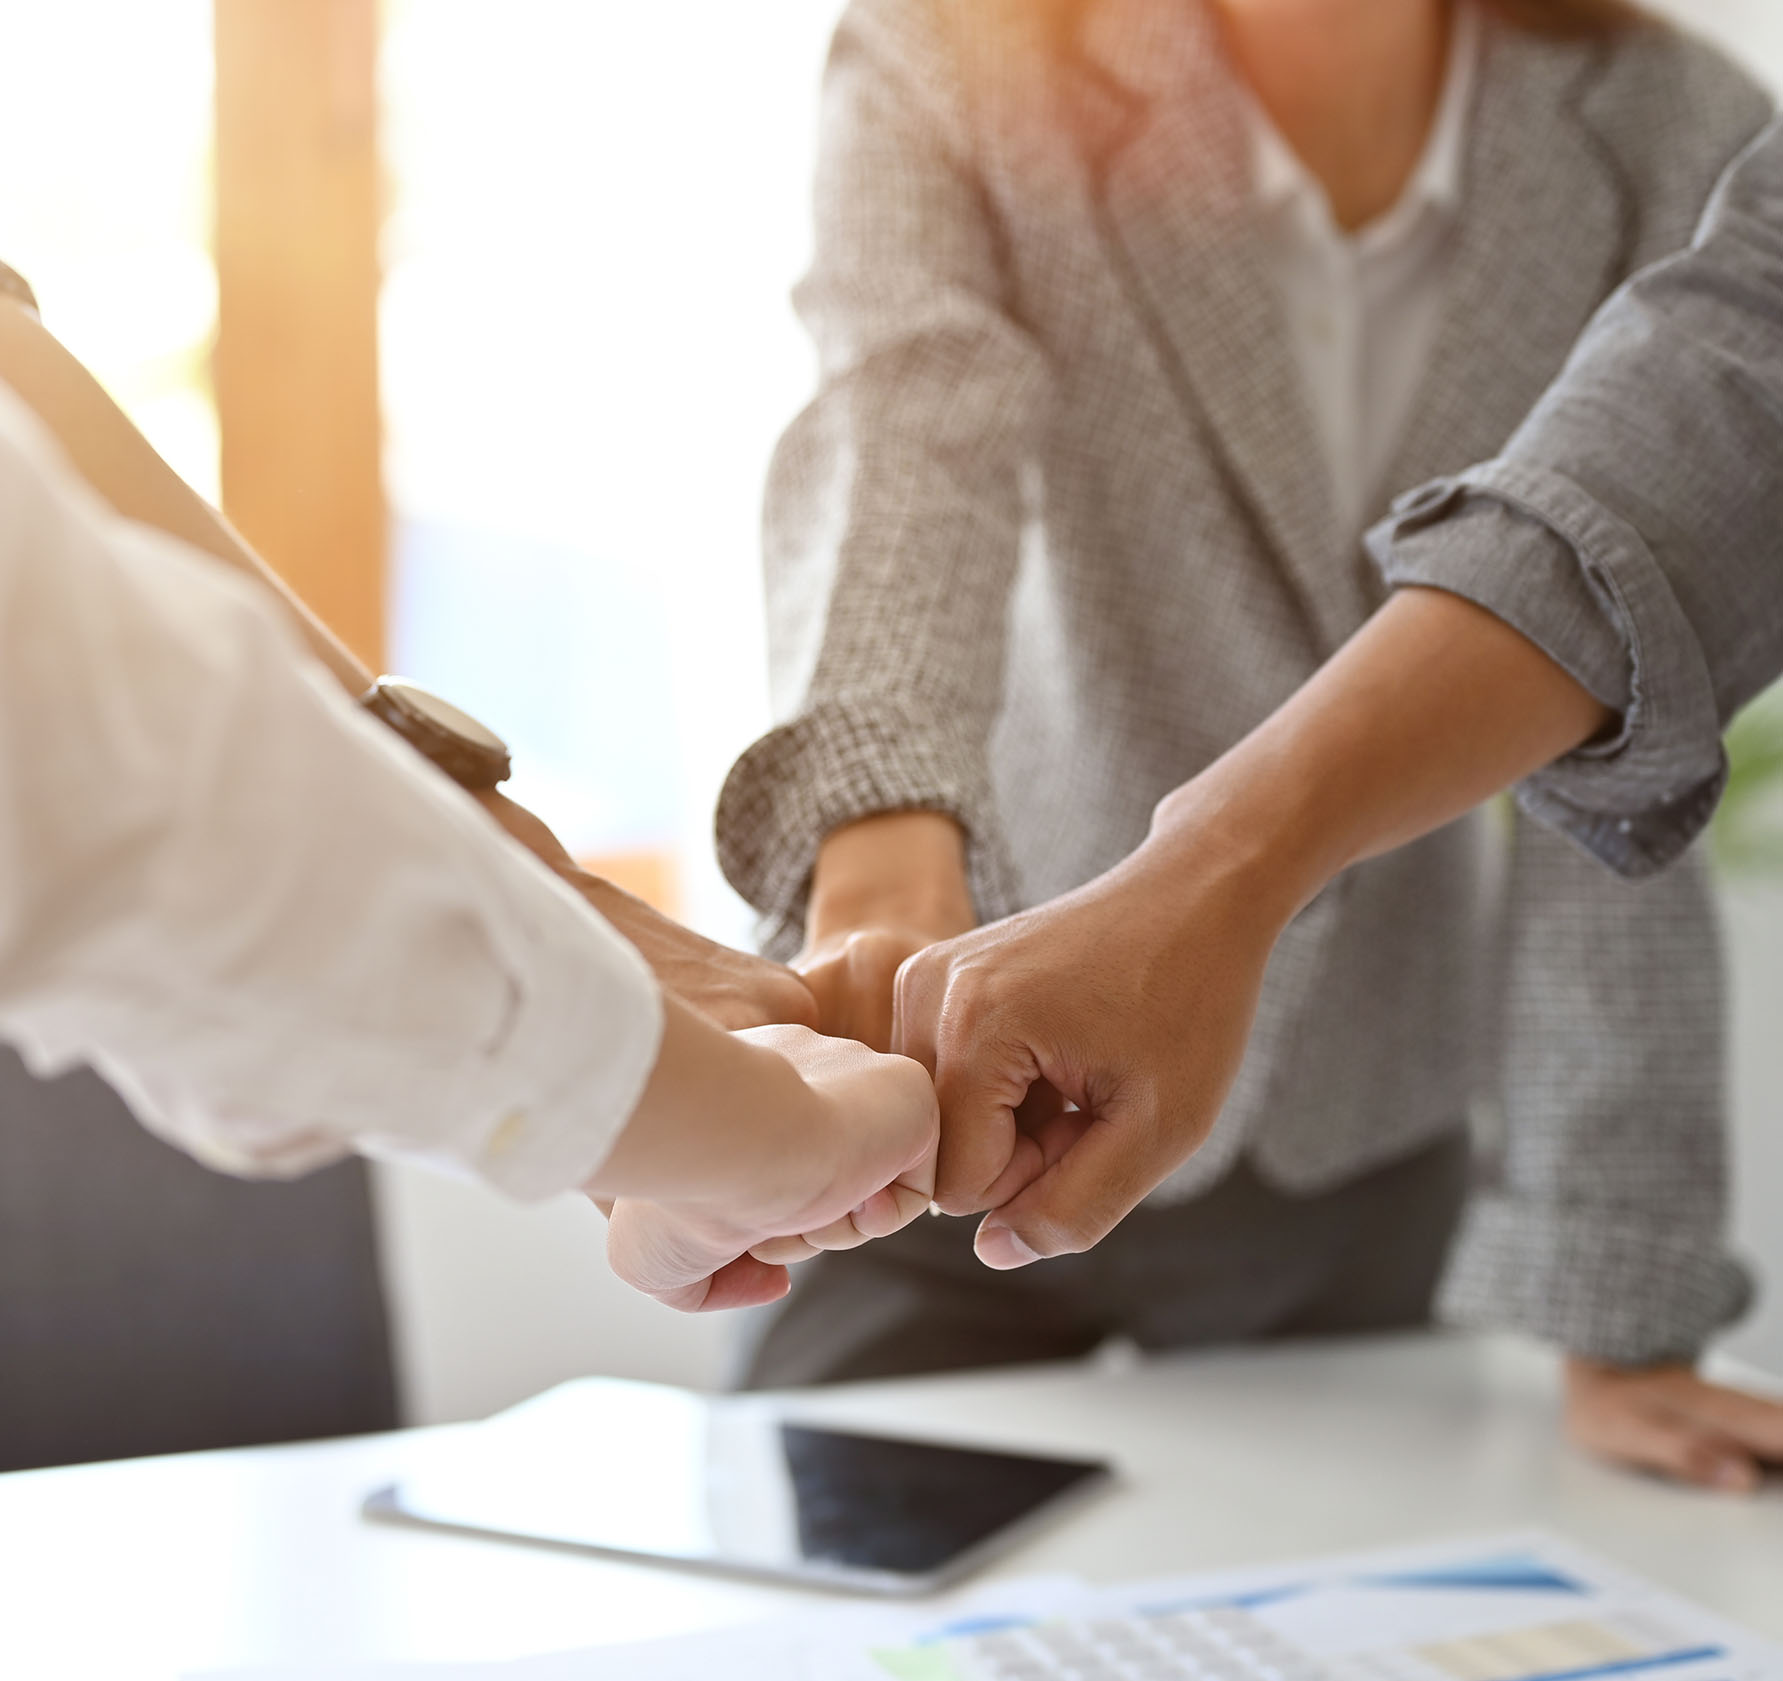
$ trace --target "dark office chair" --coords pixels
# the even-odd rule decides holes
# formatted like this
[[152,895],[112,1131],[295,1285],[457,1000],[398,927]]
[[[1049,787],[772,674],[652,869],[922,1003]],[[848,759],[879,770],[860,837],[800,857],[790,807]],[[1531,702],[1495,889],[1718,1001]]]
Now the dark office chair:
[[0,1471],[64,1463],[377,1431],[396,1424],[394,1385],[366,1171],[355,1161],[292,1183],[250,1183],[212,1174],[140,1128],[108,1086],[87,1072],[44,1084],[33,1079],[10,1051],[0,1046]]

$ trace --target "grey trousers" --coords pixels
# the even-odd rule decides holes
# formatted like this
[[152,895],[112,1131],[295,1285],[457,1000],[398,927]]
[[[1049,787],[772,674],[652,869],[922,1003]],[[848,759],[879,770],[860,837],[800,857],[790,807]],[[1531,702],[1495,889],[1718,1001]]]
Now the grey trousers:
[[1270,1188],[1244,1163],[1206,1195],[1181,1205],[1139,1208],[1097,1248],[1011,1273],[994,1273],[976,1260],[971,1247],[978,1220],[923,1218],[892,1238],[796,1267],[793,1294],[761,1321],[741,1359],[740,1388],[778,1388],[1081,1357],[1117,1335],[1156,1350],[1265,1338],[1382,1331],[1425,1324],[1467,1193],[1471,1150],[1464,1130],[1331,1192],[1298,1198]]

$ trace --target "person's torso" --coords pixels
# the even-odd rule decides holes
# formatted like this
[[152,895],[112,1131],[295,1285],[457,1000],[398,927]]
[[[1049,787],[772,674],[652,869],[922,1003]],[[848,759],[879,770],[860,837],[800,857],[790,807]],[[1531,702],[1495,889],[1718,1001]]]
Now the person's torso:
[[[979,163],[1007,259],[1012,311],[1048,354],[1056,391],[1046,447],[1027,473],[1028,521],[993,768],[1004,826],[1028,903],[1066,891],[1116,862],[1143,839],[1155,801],[1204,767],[1282,703],[1381,601],[1354,516],[1345,518],[1260,226],[1242,108],[1206,12],[1186,0],[1095,0],[1071,67],[1057,74],[1031,39],[962,26],[965,84],[979,92]],[[1549,42],[1487,20],[1482,27],[1443,288],[1423,376],[1404,408],[1378,498],[1492,456],[1555,375],[1592,312],[1633,269],[1685,244],[1719,170],[1763,119],[1764,101],[1742,74],[1704,48],[1656,27],[1610,42]],[[1462,1115],[1471,1078],[1470,1035],[1478,1018],[1477,845],[1461,828],[1354,871],[1291,928],[1271,969],[1252,1051],[1217,1135],[1191,1172],[1209,1179],[1268,1116],[1253,1149],[1278,1158],[1278,1177],[1312,1186],[1395,1154]]]

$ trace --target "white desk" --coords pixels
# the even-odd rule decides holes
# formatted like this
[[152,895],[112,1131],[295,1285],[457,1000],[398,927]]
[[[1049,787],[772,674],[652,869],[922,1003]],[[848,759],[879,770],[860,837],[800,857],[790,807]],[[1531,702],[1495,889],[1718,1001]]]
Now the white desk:
[[[1585,1464],[1558,1441],[1552,1361],[1515,1345],[1460,1339],[1413,1339],[1249,1350],[1174,1359],[1120,1373],[1055,1367],[828,1391],[808,1402],[812,1417],[1117,1458],[1125,1485],[1004,1563],[1004,1575],[1066,1570],[1104,1581],[1536,1524],[1552,1527],[1771,1636],[1783,1639],[1783,1488],[1748,1502],[1679,1490]],[[0,1675],[11,1681],[172,1677],[187,1669],[325,1658],[495,1658],[721,1626],[812,1603],[806,1596],[497,1543],[365,1524],[355,1514],[360,1497],[451,1439],[449,1429],[310,1446],[228,1452],[0,1477]]]

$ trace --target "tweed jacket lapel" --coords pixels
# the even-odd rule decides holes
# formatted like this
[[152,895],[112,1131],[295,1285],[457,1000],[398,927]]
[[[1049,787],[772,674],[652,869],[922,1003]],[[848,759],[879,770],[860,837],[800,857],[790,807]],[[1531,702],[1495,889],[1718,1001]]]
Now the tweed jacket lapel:
[[[1217,24],[1204,0],[1092,0],[1074,63],[1079,132],[1087,135],[1104,235],[1182,401],[1207,418],[1214,440],[1300,603],[1321,655],[1336,650],[1380,601],[1377,577],[1347,532],[1338,531],[1327,470],[1276,292],[1259,247],[1247,139]],[[1628,256],[1620,194],[1605,190],[1607,163],[1577,108],[1595,61],[1595,48],[1559,46],[1487,20],[1470,124],[1462,224],[1450,272],[1450,292],[1431,362],[1387,487],[1393,492],[1494,455],[1548,381]]]
[[1368,608],[1357,578],[1343,563],[1328,472],[1278,297],[1263,261],[1254,213],[1248,141],[1216,21],[1200,0],[1095,0],[1083,26],[1074,69],[1083,82],[1078,110],[1102,118],[1095,190],[1105,240],[1183,404],[1207,417],[1212,440],[1300,602],[1319,653],[1329,653],[1350,634]]
[[[1467,154],[1464,215],[1450,271],[1449,295],[1425,378],[1385,490],[1388,496],[1495,455],[1554,375],[1597,305],[1630,264],[1632,248],[1627,206],[1599,145],[1578,111],[1583,88],[1596,63],[1593,47],[1565,48],[1488,21]],[[1357,558],[1372,604],[1382,593],[1374,569]]]

